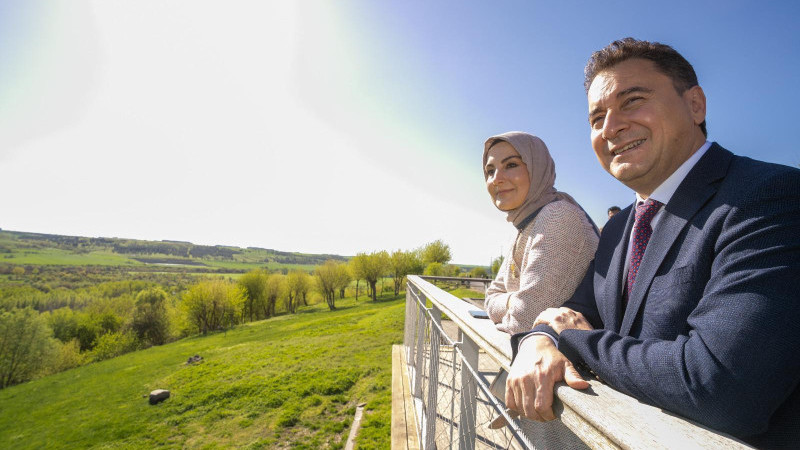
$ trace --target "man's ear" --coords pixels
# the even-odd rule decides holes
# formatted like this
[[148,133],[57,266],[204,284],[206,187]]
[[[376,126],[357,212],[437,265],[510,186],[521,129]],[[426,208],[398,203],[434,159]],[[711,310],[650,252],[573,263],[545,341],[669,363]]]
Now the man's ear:
[[706,98],[701,86],[693,86],[693,87],[685,91],[683,95],[684,98],[687,102],[691,112],[695,124],[699,125],[705,120],[706,112]]

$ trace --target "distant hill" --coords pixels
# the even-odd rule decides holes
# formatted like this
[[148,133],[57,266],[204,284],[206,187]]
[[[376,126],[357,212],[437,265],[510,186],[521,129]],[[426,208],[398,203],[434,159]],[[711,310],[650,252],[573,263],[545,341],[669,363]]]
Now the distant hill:
[[234,272],[245,271],[260,267],[272,269],[312,268],[330,259],[346,262],[350,257],[327,254],[307,254],[252,247],[245,248],[217,245],[213,246],[192,244],[191,242],[166,240],[152,241],[120,238],[67,236],[61,235],[2,230],[0,234],[0,263],[35,265],[134,265],[151,264],[167,266],[206,267],[221,268]]

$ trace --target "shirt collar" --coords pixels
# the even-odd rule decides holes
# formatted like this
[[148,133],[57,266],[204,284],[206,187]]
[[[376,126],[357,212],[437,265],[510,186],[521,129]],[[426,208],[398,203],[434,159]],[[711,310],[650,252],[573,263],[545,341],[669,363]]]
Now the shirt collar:
[[[695,166],[698,161],[706,152],[710,147],[712,142],[707,140],[700,148],[677,169],[660,185],[653,191],[649,198],[656,200],[666,205],[691,169]],[[637,192],[636,197],[637,204],[645,200]]]

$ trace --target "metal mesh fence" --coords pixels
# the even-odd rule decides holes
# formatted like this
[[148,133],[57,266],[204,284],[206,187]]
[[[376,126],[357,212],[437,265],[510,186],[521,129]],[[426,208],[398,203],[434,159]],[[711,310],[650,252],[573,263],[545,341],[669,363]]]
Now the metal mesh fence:
[[[472,342],[454,342],[442,329],[439,311],[434,307],[428,309],[424,295],[410,283],[407,290],[405,337],[404,344],[421,442],[424,449],[523,449],[532,447],[520,428],[519,422],[506,414],[502,404],[489,392],[487,377],[478,370],[478,351]],[[498,429],[489,429],[489,424],[500,415],[504,415],[508,425]]]

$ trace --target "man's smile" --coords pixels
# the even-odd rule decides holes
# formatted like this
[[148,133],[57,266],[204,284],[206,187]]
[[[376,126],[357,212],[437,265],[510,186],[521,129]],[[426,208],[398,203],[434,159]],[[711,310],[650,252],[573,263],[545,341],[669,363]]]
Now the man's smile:
[[616,156],[626,152],[629,150],[636,148],[640,145],[646,141],[646,139],[641,139],[630,143],[622,147],[617,149],[611,150],[612,154]]

